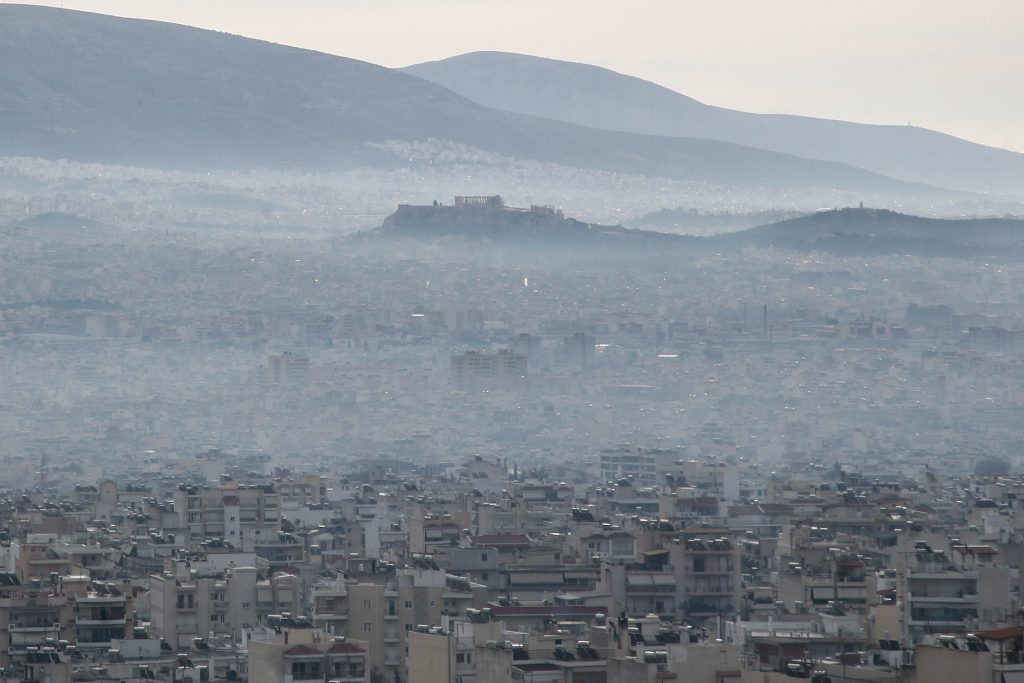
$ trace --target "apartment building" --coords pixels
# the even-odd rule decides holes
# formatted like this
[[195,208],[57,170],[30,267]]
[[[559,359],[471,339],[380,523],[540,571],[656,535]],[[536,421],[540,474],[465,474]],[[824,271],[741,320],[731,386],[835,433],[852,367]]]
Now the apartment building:
[[280,529],[280,498],[272,484],[250,485],[239,485],[232,483],[213,488],[182,484],[174,491],[174,507],[178,516],[179,528],[188,529],[189,538],[193,543],[211,539],[221,539],[245,551],[253,551],[258,543],[275,537]]
[[1009,607],[1007,598],[1010,594],[1009,569],[996,563],[997,552],[992,546],[952,544],[949,550],[934,549],[922,541],[905,560],[905,565],[898,575],[898,593],[902,599],[905,643],[921,644],[929,634],[963,634],[996,626],[1005,621]]
[[330,637],[310,625],[288,619],[276,623],[272,639],[268,642],[252,641],[248,642],[248,682],[253,683],[298,683],[302,681],[337,681],[341,683],[369,683],[373,671],[370,659],[371,646],[368,642],[342,637]]
[[340,576],[334,579],[324,578],[314,585],[311,597],[314,607],[313,624],[324,629],[329,635],[343,635],[366,640],[371,646],[371,664],[384,673],[387,681],[398,680],[403,674],[408,633],[421,624],[438,624],[443,615],[465,614],[467,609],[484,607],[487,600],[486,587],[464,578],[447,574],[427,560],[413,560],[413,567],[379,574],[367,574],[346,581]]
[[241,639],[245,627],[261,623],[272,615],[297,615],[301,612],[302,598],[301,584],[297,576],[277,572],[265,579],[259,579],[256,567],[232,567],[218,577],[198,577],[184,560],[174,561],[172,570],[150,577],[151,631],[154,637],[162,637],[177,648],[188,647],[193,639],[215,635]]

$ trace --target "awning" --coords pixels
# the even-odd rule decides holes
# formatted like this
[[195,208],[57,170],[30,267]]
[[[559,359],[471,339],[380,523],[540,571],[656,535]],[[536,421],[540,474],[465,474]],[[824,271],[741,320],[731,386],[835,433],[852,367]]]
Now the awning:
[[509,582],[514,585],[525,585],[548,584],[556,583],[559,584],[563,583],[563,574],[560,572],[532,572],[523,574],[515,573],[509,573]]
[[651,576],[645,574],[643,575],[628,575],[626,578],[627,586],[633,587],[646,586],[651,586],[655,584]]

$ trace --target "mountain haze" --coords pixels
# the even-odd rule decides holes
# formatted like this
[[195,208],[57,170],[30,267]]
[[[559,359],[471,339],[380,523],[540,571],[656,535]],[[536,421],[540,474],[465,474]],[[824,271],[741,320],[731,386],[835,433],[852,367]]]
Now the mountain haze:
[[440,86],[414,76],[356,60],[201,29],[45,7],[2,4],[0,12],[0,155],[36,156],[146,166],[199,169],[209,168],[340,169],[362,166],[391,167],[411,162],[370,144],[388,141],[447,140],[501,155],[584,168],[709,182],[774,187],[807,187],[932,196],[935,190],[894,180],[844,164],[814,161],[713,140],[670,138],[597,129],[484,107]]
[[589,65],[503,52],[477,52],[406,67],[404,71],[445,86],[485,106],[600,128],[647,134],[721,140],[809,158],[830,160],[850,164],[892,177],[944,187],[976,191],[989,190],[1024,195],[1024,154],[980,145],[923,128],[861,124],[801,116],[748,113],[711,106],[648,81]]

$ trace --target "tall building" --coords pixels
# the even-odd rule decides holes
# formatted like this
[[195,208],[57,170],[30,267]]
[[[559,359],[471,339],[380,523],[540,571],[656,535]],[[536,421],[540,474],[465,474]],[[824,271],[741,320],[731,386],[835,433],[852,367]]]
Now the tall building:
[[283,573],[276,573],[265,579],[260,580],[255,567],[231,567],[220,576],[202,577],[194,575],[189,564],[182,560],[175,560],[170,571],[150,576],[151,630],[154,635],[165,639],[176,648],[187,648],[194,638],[225,635],[240,641],[246,625],[262,623],[271,615],[301,613],[302,591],[298,577]]
[[280,528],[280,505],[279,496],[272,484],[245,486],[231,485],[211,488],[182,484],[176,489],[174,495],[175,510],[179,518],[179,528],[188,529],[191,542],[199,542],[210,539],[221,539],[245,551],[253,551],[260,542],[275,538]]
[[403,680],[408,634],[420,624],[439,624],[443,614],[454,615],[464,614],[468,608],[482,608],[487,602],[487,588],[462,577],[449,575],[428,560],[416,559],[412,567],[389,573],[368,575],[346,581],[342,578],[320,581],[314,587],[312,594],[314,609],[313,623],[331,635],[342,635],[365,640],[370,646],[372,668],[382,673],[386,682]]
[[461,354],[452,354],[451,359],[451,384],[455,389],[463,391],[472,391],[488,389],[508,388],[525,380],[528,372],[528,360],[525,354],[504,349],[496,352],[469,351]]
[[274,384],[289,384],[298,385],[308,383],[310,378],[310,363],[307,355],[288,352],[270,356],[268,360],[268,381]]

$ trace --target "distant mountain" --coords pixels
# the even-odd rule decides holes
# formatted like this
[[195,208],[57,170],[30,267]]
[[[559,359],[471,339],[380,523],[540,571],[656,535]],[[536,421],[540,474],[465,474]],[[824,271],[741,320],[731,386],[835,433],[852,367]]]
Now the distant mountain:
[[22,220],[14,221],[8,224],[12,227],[26,229],[37,229],[67,231],[82,229],[94,230],[103,226],[92,219],[76,215],[60,212],[44,212]]
[[1017,258],[1024,256],[1024,219],[972,219],[952,220],[918,217],[880,209],[845,208],[827,211],[712,238],[712,242],[722,247],[773,247],[790,250],[805,251],[813,250],[839,254],[860,255],[905,254],[950,257],[983,256],[1009,256]]
[[908,126],[881,126],[789,115],[754,114],[710,106],[650,82],[593,66],[510,53],[477,52],[406,67],[404,71],[444,86],[485,106],[600,128],[648,134],[720,140],[810,158],[842,162],[892,177],[943,187],[975,191],[990,190],[1024,196],[1024,154],[980,145],[927,129]]
[[180,25],[129,19],[44,7],[0,3],[0,155],[21,155],[174,168],[344,169],[362,166],[393,167],[414,162],[384,151],[375,143],[433,139],[448,140],[505,156],[584,168],[737,185],[834,189],[934,197],[934,189],[900,182],[844,164],[814,161],[710,140],[668,138],[602,130],[486,108],[435,84],[404,73],[350,59]]

